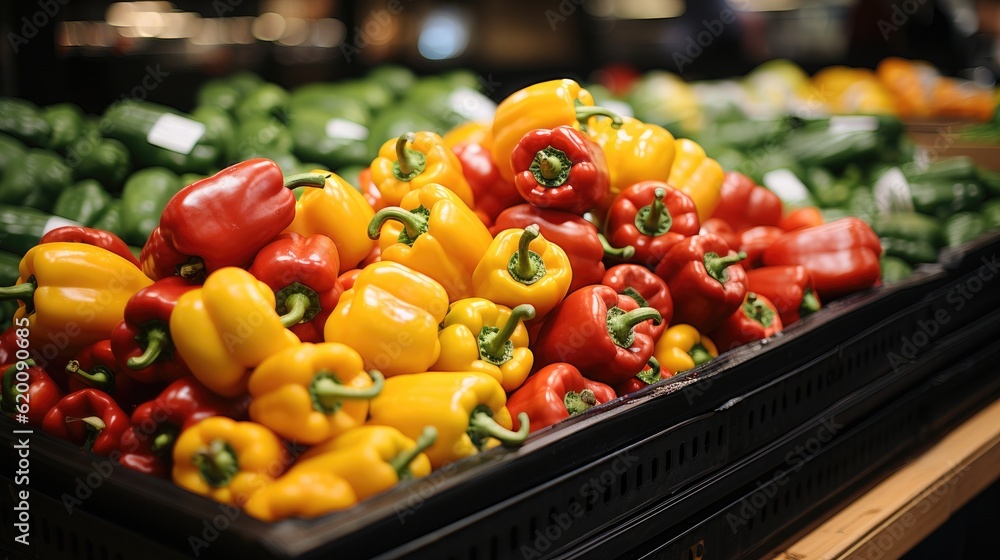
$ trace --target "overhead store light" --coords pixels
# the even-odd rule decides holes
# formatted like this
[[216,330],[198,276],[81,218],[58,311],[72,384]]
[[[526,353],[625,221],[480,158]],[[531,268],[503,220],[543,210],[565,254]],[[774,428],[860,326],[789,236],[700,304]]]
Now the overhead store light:
[[596,17],[622,19],[662,19],[678,17],[684,14],[686,9],[686,3],[682,0],[596,0],[585,4],[586,11]]
[[800,9],[803,5],[803,0],[726,0],[726,2],[732,9],[740,11],[755,12],[789,11]]
[[421,55],[429,60],[444,60],[460,56],[465,50],[469,42],[469,28],[468,15],[456,8],[449,7],[436,9],[429,14],[425,21],[418,40],[418,50]]

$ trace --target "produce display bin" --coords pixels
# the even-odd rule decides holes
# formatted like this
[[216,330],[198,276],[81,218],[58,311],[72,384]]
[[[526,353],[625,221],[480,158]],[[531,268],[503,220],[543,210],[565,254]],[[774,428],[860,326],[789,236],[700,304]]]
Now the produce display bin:
[[[761,529],[736,535],[720,532],[726,516],[705,509],[737,503],[781,462],[785,449],[813,436],[830,414],[847,429],[821,451],[842,450],[857,463],[825,488],[841,488],[879,465],[870,452],[859,456],[845,437],[871,424],[873,430],[887,430],[877,415],[911,402],[930,378],[998,336],[998,323],[990,317],[1000,305],[997,274],[988,273],[1000,246],[1000,235],[991,235],[942,256],[942,263],[922,267],[908,280],[841,299],[769,340],[744,346],[692,371],[594,409],[532,436],[521,449],[494,449],[367,500],[352,509],[313,520],[290,520],[270,525],[175,487],[172,483],[122,469],[68,444],[37,433],[31,439],[32,554],[40,558],[240,557],[259,558],[386,558],[489,559],[619,555],[641,543],[675,546],[688,558],[699,550],[749,552],[788,526],[796,506]],[[881,443],[887,457],[936,426],[934,418],[919,418]],[[981,397],[989,393],[993,380],[964,373],[962,385]],[[930,393],[942,395],[935,408],[966,401],[944,395],[959,389],[950,381]],[[12,543],[11,526],[3,527],[3,552],[22,555],[26,549]],[[3,461],[12,464],[11,429],[4,429]],[[813,456],[796,477],[826,463]],[[13,507],[11,492],[3,492],[2,507]],[[64,503],[66,497],[79,499],[70,513]],[[954,408],[934,409],[942,418]]]

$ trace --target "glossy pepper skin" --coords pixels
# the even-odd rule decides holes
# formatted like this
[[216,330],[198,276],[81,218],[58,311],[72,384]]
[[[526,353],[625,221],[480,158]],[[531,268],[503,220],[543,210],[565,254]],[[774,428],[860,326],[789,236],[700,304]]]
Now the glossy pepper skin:
[[472,190],[475,201],[474,211],[485,225],[492,226],[497,216],[505,209],[524,202],[513,183],[504,179],[495,163],[489,150],[480,143],[465,143],[452,148],[462,166],[462,171]]
[[443,135],[443,139],[446,145],[454,151],[458,148],[471,144],[477,144],[489,151],[492,146],[492,123],[488,122],[469,121],[455,126]]
[[609,195],[614,197],[633,184],[648,181],[667,181],[674,162],[676,148],[675,137],[665,129],[655,124],[644,123],[633,117],[622,117],[622,125],[616,129],[613,120],[608,118],[591,118],[587,124],[587,135],[600,146],[606,157],[610,173],[610,184]]
[[252,422],[239,422],[222,416],[214,416],[202,420],[183,430],[174,445],[172,479],[179,486],[194,493],[208,497],[218,502],[242,506],[252,495],[268,485],[285,470],[291,459],[280,439],[268,428]]
[[808,206],[791,210],[782,217],[778,224],[778,226],[787,232],[818,226],[824,224],[824,220],[822,214],[818,208],[814,206]]
[[710,333],[711,337],[721,351],[727,351],[751,342],[767,338],[783,329],[783,323],[773,303],[764,296],[748,291],[743,304]]
[[625,396],[645,387],[656,383],[663,379],[669,378],[673,376],[671,372],[661,367],[654,355],[647,364],[645,368],[635,376],[615,386],[614,390],[618,396]]
[[486,227],[467,205],[452,192],[442,185],[432,183],[406,193],[399,207],[387,207],[376,213],[367,229],[369,237],[378,239],[382,260],[400,263],[435,280],[445,288],[451,301],[472,296],[472,274],[492,242],[492,237]]
[[42,430],[55,437],[69,441],[97,454],[107,456],[113,453],[118,453],[120,437],[129,427],[128,415],[116,404],[114,399],[102,391],[88,388],[67,394],[54,405],[45,416],[42,422]]
[[762,266],[763,252],[787,232],[776,226],[755,226],[742,231],[739,235],[739,243],[736,248],[740,251],[748,254],[745,263],[749,269]]
[[452,191],[469,207],[474,207],[475,203],[471,188],[462,173],[462,167],[457,157],[444,143],[443,139],[434,132],[424,131],[404,134],[398,138],[389,140],[380,148],[378,157],[373,160],[371,165],[372,179],[379,190],[387,206],[399,206],[407,192],[418,189],[430,183],[440,184]]
[[[17,414],[24,414],[28,417],[27,425],[41,428],[44,417],[49,411],[64,395],[58,384],[40,367],[36,366],[34,360],[24,360],[10,365],[3,370],[0,388],[0,411],[7,416],[13,416]],[[28,389],[24,392],[19,391],[18,386],[26,382]],[[17,379],[19,372],[23,380]]]
[[249,370],[264,361],[267,357],[300,343],[299,339],[284,327],[275,310],[274,291],[244,270],[227,266],[210,274],[202,287],[186,293],[180,297],[169,319],[170,333],[176,349],[199,381],[214,392],[227,397],[235,397],[246,392]]
[[628,296],[635,300],[640,307],[651,307],[660,313],[661,319],[659,324],[653,324],[650,331],[655,341],[659,339],[672,320],[674,306],[672,297],[666,282],[643,266],[634,264],[622,264],[614,266],[607,270],[600,283],[614,289],[618,294]]
[[794,265],[764,267],[747,271],[748,289],[773,303],[784,325],[788,325],[820,309],[821,303],[814,289],[811,275],[805,267]]
[[676,324],[667,329],[656,345],[654,351],[654,356],[659,363],[662,370],[676,374],[692,369],[717,357],[719,353],[717,347],[710,338],[702,334],[693,326],[686,324]]
[[327,319],[337,304],[344,290],[337,277],[340,266],[339,256],[336,246],[330,238],[320,234],[304,237],[292,231],[281,235],[260,250],[249,269],[252,275],[273,290],[276,303],[276,312],[281,315],[282,323],[304,342],[321,342],[323,338],[323,329]]
[[123,320],[112,330],[110,340],[111,348],[122,371],[136,380],[144,383],[171,382],[190,374],[189,369],[181,356],[175,350],[169,328],[170,316],[180,297],[199,286],[193,282],[179,276],[170,276],[157,281],[135,293],[126,303]]
[[521,417],[522,425],[519,432],[510,432],[512,420],[506,405],[506,395],[500,383],[487,374],[475,372],[427,372],[418,374],[397,376],[386,380],[382,393],[371,401],[369,424],[394,427],[411,439],[418,439],[426,426],[433,426],[438,432],[437,440],[425,452],[433,468],[437,469],[448,463],[473,455],[492,444],[491,438],[509,445],[519,445],[527,437],[529,418],[525,415]]
[[816,292],[821,299],[825,301],[872,286],[880,279],[879,257],[882,251],[879,238],[866,223],[857,218],[847,217],[825,224],[791,232],[777,241],[765,251],[763,261],[766,266],[789,265],[800,265],[806,268],[812,277]]
[[[585,378],[576,367],[568,363],[553,363],[542,368],[531,376],[529,380],[509,397],[507,407],[512,416],[525,412],[530,419],[530,432],[536,432],[572,416],[579,414],[592,407],[613,400],[617,396],[612,388],[605,384]],[[520,421],[515,419],[514,428],[520,428]]]
[[645,181],[625,187],[615,198],[608,212],[606,231],[609,240],[613,245],[632,245],[636,251],[630,261],[653,269],[673,245],[686,237],[697,235],[701,226],[695,205],[690,197],[662,181]]
[[361,355],[347,345],[326,342],[317,344],[305,343],[287,349],[271,356],[255,368],[249,379],[248,390],[252,398],[249,411],[251,420],[268,427],[284,439],[303,445],[314,445],[330,439],[363,424],[367,418],[369,400],[377,395],[381,389],[383,377],[377,370],[365,371]]
[[98,389],[114,398],[116,403],[127,413],[131,413],[137,405],[155,396],[158,391],[158,386],[139,382],[127,375],[120,366],[111,348],[110,340],[105,339],[88,346],[66,365],[65,370],[68,377],[69,391],[73,392],[86,388]]
[[703,331],[712,329],[719,324],[742,304],[747,290],[746,274],[739,262],[747,256],[731,252],[725,242],[718,236],[709,234],[690,237],[673,246],[657,267],[655,273],[666,281],[672,295],[676,295],[673,321],[690,324]]
[[367,226],[374,214],[372,207],[361,193],[340,177],[331,173],[326,179],[322,189],[307,189],[295,204],[295,217],[285,231],[297,233],[306,237],[319,234],[329,237],[337,247],[341,267],[339,274],[355,267],[366,258],[376,245],[367,235]]
[[438,335],[442,350],[440,356],[431,369],[435,371],[475,371],[488,374],[499,382],[508,393],[520,386],[529,375],[533,364],[533,355],[528,346],[528,331],[523,322],[534,318],[534,309],[529,305],[516,306],[513,310],[481,298],[468,298],[453,302]]
[[523,229],[512,228],[498,233],[473,274],[474,295],[509,307],[525,304],[534,306],[536,319],[543,317],[559,303],[567,292],[572,280],[573,272],[567,255],[560,247],[540,236],[538,224],[532,224]]
[[607,161],[601,148],[581,131],[570,126],[562,126],[551,129],[539,129],[528,132],[515,147],[511,155],[511,164],[514,174],[514,183],[518,192],[528,203],[546,209],[561,210],[580,215],[597,206],[608,194],[610,178]]
[[703,221],[699,233],[700,235],[713,234],[723,239],[728,247],[735,250],[740,246],[740,234],[734,230],[727,222],[717,218],[710,218]]
[[[13,324],[0,334],[0,364],[8,364],[16,361],[16,353],[19,348],[19,342],[22,338],[17,335],[17,324]],[[23,342],[20,342],[23,345],[29,345],[28,338],[23,338]],[[22,330],[22,334],[28,335],[28,330]],[[23,318],[21,323],[24,323]]]
[[650,307],[642,307],[631,297],[619,294],[609,286],[596,285],[584,287],[569,295],[546,319],[532,346],[537,364],[567,362],[578,368],[584,376],[611,385],[625,381],[639,373],[652,355],[655,342],[650,329],[652,323],[663,321],[659,312]]
[[138,268],[139,262],[122,239],[113,233],[93,228],[81,226],[63,226],[49,231],[40,238],[39,244],[58,242],[75,242],[87,244],[105,249],[127,260]]
[[739,172],[730,171],[725,173],[720,193],[720,202],[710,217],[726,220],[737,232],[757,226],[778,226],[782,216],[782,202],[778,196],[766,188],[757,184],[749,177]]
[[687,194],[694,202],[700,220],[704,221],[712,215],[721,200],[721,189],[724,178],[724,173],[718,162],[711,158],[707,157],[703,148],[695,142],[686,138],[675,139],[675,157],[667,182],[672,186]]
[[255,518],[267,522],[275,522],[292,517],[309,519],[321,516],[331,512],[349,508],[357,504],[358,498],[347,480],[330,472],[303,470],[284,474],[251,495],[244,505],[244,511]]
[[345,292],[325,325],[325,341],[345,344],[359,352],[364,360],[365,368],[377,369],[387,377],[403,374],[424,372],[438,359],[441,350],[438,338],[438,327],[447,313],[448,299],[445,289],[437,282],[427,276],[398,263],[383,261],[368,266],[359,274],[352,289]]

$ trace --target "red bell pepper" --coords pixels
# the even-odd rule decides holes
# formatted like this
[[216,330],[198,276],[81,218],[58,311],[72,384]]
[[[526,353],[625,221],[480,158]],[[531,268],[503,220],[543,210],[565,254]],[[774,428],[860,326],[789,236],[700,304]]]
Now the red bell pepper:
[[780,219],[778,226],[787,232],[822,225],[824,220],[820,211],[817,207],[810,206],[796,209],[791,211]]
[[729,223],[717,218],[710,218],[702,222],[699,232],[699,235],[713,234],[721,238],[726,244],[729,249],[736,250],[740,244],[740,236],[732,227]]
[[19,347],[18,342],[18,338],[15,327],[11,326],[0,334],[0,364],[6,364],[16,361],[16,353]]
[[740,263],[747,255],[730,251],[726,242],[716,235],[707,234],[688,238],[675,245],[667,254],[656,269],[655,273],[666,281],[671,294],[675,296],[674,323],[685,323],[693,326],[701,332],[709,331],[719,324],[735,311],[742,303],[747,290],[746,274]]
[[169,318],[179,298],[184,294],[198,287],[194,282],[179,276],[170,276],[159,280],[137,292],[129,299],[124,310],[124,318],[111,333],[111,349],[122,371],[142,383],[169,382],[191,374],[182,357],[174,349],[169,328]]
[[39,244],[55,242],[77,242],[100,247],[118,255],[139,267],[139,262],[131,251],[126,243],[115,234],[107,231],[83,226],[63,226],[49,231],[40,238]]
[[631,246],[620,248],[611,248],[595,226],[582,217],[571,213],[555,210],[549,210],[528,204],[520,204],[506,209],[500,213],[490,231],[493,236],[504,230],[514,228],[522,229],[532,224],[537,224],[541,235],[547,240],[557,245],[566,252],[574,275],[569,288],[570,293],[584,286],[600,283],[605,273],[605,267],[602,260],[604,256],[628,259],[635,253]]
[[881,245],[878,237],[868,224],[858,218],[848,217],[825,224],[795,231],[785,235],[765,251],[763,260],[766,266],[789,265],[801,265],[807,269],[812,277],[816,292],[822,300],[826,301],[872,286],[879,280]]
[[640,373],[624,382],[618,384],[613,388],[618,396],[624,396],[639,390],[644,387],[654,384],[663,379],[669,378],[673,376],[672,372],[661,368],[654,355],[650,360],[646,367]]
[[764,251],[787,232],[776,226],[756,226],[745,230],[739,234],[739,239],[738,250],[747,254],[747,258],[745,264],[747,268],[754,268],[762,265],[762,259]]
[[18,361],[4,368],[2,376],[2,391],[0,391],[0,411],[9,416],[24,414],[28,419],[27,425],[40,427],[46,414],[63,396],[62,390],[42,368],[37,366],[33,360]]
[[348,290],[353,289],[354,284],[358,276],[362,272],[363,268],[356,268],[344,272],[338,277],[338,281],[345,291]]
[[582,132],[570,126],[560,126],[553,129],[538,129],[525,134],[511,154],[511,164],[514,174],[515,187],[525,201],[538,207],[565,211],[581,215],[596,206],[609,193],[610,177],[605,155],[600,146],[591,140]]
[[673,316],[673,300],[666,282],[643,266],[635,264],[621,264],[611,267],[606,272],[600,283],[614,289],[618,293],[632,297],[642,307],[651,307],[657,310],[661,316],[661,323],[652,325],[651,333],[656,342],[670,323]]
[[116,403],[112,397],[100,390],[87,388],[68,394],[57,402],[43,419],[42,428],[46,433],[82,446],[83,448],[105,456],[119,452],[120,438],[129,426],[129,417]]
[[87,347],[65,365],[65,370],[69,377],[69,391],[73,392],[88,388],[98,389],[114,398],[116,403],[127,412],[131,412],[140,403],[152,398],[159,389],[158,385],[140,382],[125,373],[129,368],[121,368],[111,348],[110,340],[106,339],[95,343]]
[[491,153],[487,148],[477,143],[460,144],[452,149],[461,163],[463,174],[472,189],[475,203],[474,211],[488,228],[492,226],[497,216],[505,209],[524,202],[514,184],[503,179],[497,166],[493,161]]
[[748,291],[742,305],[709,334],[720,352],[724,352],[754,341],[767,338],[783,329],[783,324],[774,304],[765,297]]
[[546,318],[532,347],[536,364],[567,362],[576,367],[587,377],[611,385],[623,382],[641,372],[652,355],[655,343],[651,331],[652,323],[662,321],[659,311],[651,307],[642,307],[631,297],[618,294],[612,287],[601,285],[590,285],[571,293]]
[[811,275],[805,267],[794,265],[786,266],[770,266],[747,271],[748,289],[753,292],[765,297],[773,303],[779,314],[784,325],[788,325],[820,309],[821,303],[815,292]]
[[277,164],[270,160],[258,158],[245,161],[224,169],[216,174],[188,185],[170,199],[161,216],[159,224],[153,231],[141,251],[140,262],[145,275],[155,280],[169,276],[202,277],[220,268],[230,266],[247,267],[258,251],[291,223],[295,212],[295,199],[291,188],[301,186],[323,186],[326,176],[319,174],[295,175],[284,180]]
[[720,202],[711,216],[728,222],[734,230],[740,231],[757,226],[778,226],[782,216],[782,202],[778,196],[766,188],[755,183],[750,177],[738,172],[726,172],[720,194]]
[[631,245],[636,249],[631,261],[653,269],[671,246],[684,238],[699,234],[700,223],[695,205],[689,196],[664,182],[650,180],[634,184],[621,191],[615,198],[608,212],[606,231],[609,241],[617,245]]
[[553,363],[542,368],[534,374],[508,398],[506,405],[513,419],[513,429],[519,429],[520,423],[517,417],[524,411],[530,419],[530,432],[535,432],[582,412],[598,404],[602,404],[616,398],[614,390],[608,385],[585,378],[576,367],[568,363]]
[[371,168],[367,167],[358,174],[359,190],[367,201],[376,212],[381,209],[387,206],[380,192],[372,179]]
[[284,325],[297,335],[302,342],[322,342],[325,323],[344,290],[338,279],[340,264],[339,252],[331,239],[321,234],[311,235],[307,238],[292,231],[280,236],[260,250],[249,269],[251,274],[275,292],[276,309]]

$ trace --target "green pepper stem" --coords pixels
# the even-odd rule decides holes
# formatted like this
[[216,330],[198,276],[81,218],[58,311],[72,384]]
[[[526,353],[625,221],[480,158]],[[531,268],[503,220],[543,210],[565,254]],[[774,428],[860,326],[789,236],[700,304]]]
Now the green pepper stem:
[[170,334],[166,327],[153,327],[146,330],[146,340],[147,344],[142,354],[138,356],[133,356],[127,360],[126,365],[133,370],[141,370],[152,365],[158,358],[167,345],[170,340]]
[[510,339],[520,322],[526,320],[532,320],[535,316],[535,310],[533,306],[529,304],[522,304],[513,308],[509,317],[499,332],[491,337],[486,344],[481,347],[481,351],[491,357],[498,361],[503,355],[506,342]]
[[745,303],[743,305],[743,313],[750,319],[759,323],[765,327],[769,327],[773,325],[774,317],[774,312],[758,299],[757,295],[753,292],[748,292]]
[[666,197],[666,188],[659,187],[654,190],[654,199],[650,204],[639,209],[635,218],[635,224],[642,234],[653,237],[667,233],[672,225],[672,217],[662,200]]
[[184,278],[193,278],[202,272],[204,268],[204,262],[199,259],[177,266],[178,275]]
[[368,226],[368,237],[372,239],[379,239],[381,228],[386,221],[393,220],[400,222],[404,226],[407,235],[410,239],[414,239],[428,230],[428,220],[420,215],[399,207],[389,207],[379,210],[373,217]]
[[114,385],[114,375],[107,367],[98,365],[94,367],[91,372],[80,368],[80,362],[76,360],[70,360],[65,367],[65,371],[69,374],[78,376],[97,388],[106,389],[110,390]]
[[299,293],[292,293],[285,298],[285,305],[288,311],[280,317],[283,326],[286,328],[290,327],[302,321],[311,304],[310,298],[307,295]]
[[379,395],[384,385],[384,377],[380,371],[372,369],[369,373],[373,382],[371,386],[366,388],[362,388],[352,387],[336,383],[329,376],[318,379],[312,386],[312,392],[318,397],[324,400],[343,399],[369,400]]
[[726,272],[726,268],[747,258],[747,254],[741,251],[735,255],[731,255],[724,257],[720,257],[717,253],[711,252],[705,254],[704,263],[706,270],[711,277],[724,284],[728,279]]
[[608,332],[617,345],[628,348],[634,340],[634,335],[632,331],[635,326],[646,320],[662,321],[662,316],[655,308],[649,307],[642,307],[617,315],[608,317],[607,322]]
[[598,404],[596,396],[591,389],[585,389],[579,393],[572,391],[567,393],[564,397],[564,404],[570,416],[577,415]]
[[651,356],[647,362],[649,367],[648,369],[645,369],[635,376],[648,385],[651,385],[659,381],[662,377],[662,370],[658,360],[657,360],[655,356]]
[[166,430],[161,432],[155,436],[151,444],[151,451],[155,453],[159,453],[170,449],[176,440],[177,432],[174,430]]
[[604,235],[599,233],[598,237],[600,241],[606,257],[609,257],[623,259],[628,259],[635,255],[635,249],[631,244],[620,248],[616,248],[612,247]]
[[33,283],[27,282],[7,287],[0,287],[0,300],[7,300],[11,299],[28,300],[32,298],[37,286]]
[[192,461],[199,470],[205,481],[211,486],[217,488],[227,486],[239,471],[238,459],[232,447],[225,440],[215,439],[207,447],[200,450],[192,456]]
[[617,129],[622,126],[623,120],[620,115],[606,108],[598,106],[578,106],[576,109],[576,117],[579,122],[585,123],[591,118],[597,116],[605,116],[611,118],[612,122],[612,128]]
[[412,132],[406,132],[397,139],[396,147],[395,147],[400,174],[406,176],[411,175],[416,167],[416,162],[412,161],[409,153],[406,148],[406,144],[414,142],[415,137]]
[[802,301],[799,308],[801,318],[819,310],[821,305],[813,290],[808,288],[803,295]]
[[712,360],[713,358],[707,349],[700,343],[694,345],[688,352],[689,356],[691,356],[696,367]]
[[561,159],[557,157],[549,155],[545,155],[543,152],[539,152],[538,161],[541,175],[548,180],[552,180],[560,176],[563,170],[563,164]]
[[85,423],[89,429],[98,432],[106,428],[106,424],[101,418],[96,416],[80,417],[68,417],[68,416],[63,419],[67,422],[72,422],[79,421]]
[[527,437],[530,429],[530,420],[527,414],[522,412],[517,416],[520,423],[520,429],[516,432],[506,429],[501,426],[488,414],[484,412],[477,412],[471,416],[469,426],[481,432],[490,437],[495,438],[504,444],[514,446],[522,444]]
[[433,426],[425,426],[415,443],[417,444],[412,448],[400,453],[387,462],[396,472],[400,480],[407,479],[412,476],[409,470],[409,466],[412,461],[432,445],[436,441],[438,434],[438,430]]
[[300,187],[324,187],[326,180],[332,175],[328,173],[302,173],[289,176],[284,178],[284,187],[294,189]]
[[518,260],[517,273],[520,278],[530,279],[534,277],[536,273],[534,265],[531,258],[529,249],[530,243],[540,235],[540,230],[538,224],[531,224],[525,228],[519,239],[518,248]]

